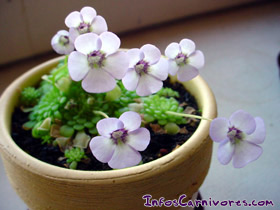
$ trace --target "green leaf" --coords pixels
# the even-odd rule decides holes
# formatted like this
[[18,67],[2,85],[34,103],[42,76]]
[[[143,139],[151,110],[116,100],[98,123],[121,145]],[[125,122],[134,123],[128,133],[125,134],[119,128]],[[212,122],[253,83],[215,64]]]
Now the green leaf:
[[73,127],[74,129],[79,131],[84,129],[84,126],[79,124],[75,124]]
[[29,121],[25,123],[24,123],[22,127],[23,127],[24,130],[29,130],[33,128],[35,126],[36,122],[37,121]]
[[71,127],[66,125],[64,125],[60,127],[60,131],[59,131],[61,135],[67,137],[71,137],[74,133],[75,132],[74,128]]

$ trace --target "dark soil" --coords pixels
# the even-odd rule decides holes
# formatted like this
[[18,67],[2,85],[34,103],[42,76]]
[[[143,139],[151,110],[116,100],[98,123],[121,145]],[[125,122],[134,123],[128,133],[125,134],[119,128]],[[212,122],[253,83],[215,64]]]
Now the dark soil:
[[[34,157],[47,163],[62,167],[65,167],[66,160],[60,157],[64,157],[64,154],[60,151],[59,147],[55,147],[51,145],[41,144],[41,140],[33,138],[30,131],[22,130],[22,126],[28,119],[28,113],[24,113],[18,108],[16,108],[13,114],[12,119],[12,132],[11,136],[19,147],[20,147],[26,152]],[[145,151],[141,152],[143,163],[146,163],[159,158],[169,153],[177,147],[181,145],[189,139],[189,138],[198,127],[199,121],[180,126],[187,132],[173,135],[155,133],[150,126],[148,128],[151,133],[151,141],[149,145]],[[91,170],[95,171],[106,170],[112,170],[107,164],[102,163],[95,159],[89,149],[86,152],[88,159],[83,161],[79,163],[77,169],[82,170]],[[197,110],[198,110],[197,104],[194,99],[184,88],[180,83],[171,84],[166,80],[163,86],[170,87],[180,93],[179,103],[184,103],[183,107],[190,106]]]

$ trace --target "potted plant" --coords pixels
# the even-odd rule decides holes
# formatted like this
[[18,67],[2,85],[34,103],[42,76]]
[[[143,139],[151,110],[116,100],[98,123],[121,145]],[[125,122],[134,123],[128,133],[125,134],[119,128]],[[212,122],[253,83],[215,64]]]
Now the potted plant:
[[[0,122],[0,149],[6,171],[13,187],[31,209],[92,209],[141,209],[145,206],[167,206],[171,208],[188,206],[188,201],[198,190],[208,172],[212,151],[212,142],[209,137],[209,127],[212,140],[220,142],[219,159],[225,165],[232,159],[235,167],[242,167],[260,156],[261,148],[257,145],[264,140],[265,132],[262,118],[254,118],[242,111],[237,111],[229,121],[224,118],[217,118],[215,98],[207,84],[198,74],[198,69],[204,65],[204,57],[202,52],[196,50],[192,40],[184,39],[179,43],[172,43],[167,46],[164,57],[155,46],[147,44],[138,49],[119,50],[120,40],[115,34],[107,31],[107,24],[103,17],[97,15],[93,8],[85,7],[79,12],[73,12],[68,15],[65,21],[70,31],[60,31],[52,38],[52,46],[57,53],[68,55],[44,63],[32,69],[20,77],[8,87],[1,97]],[[12,113],[20,103],[23,107],[23,111],[30,112],[28,121],[23,127],[32,129],[32,137],[41,139],[43,143],[58,147],[66,155],[62,159],[67,168],[58,167],[36,159],[19,147],[11,137],[11,125]],[[178,124],[186,123],[185,117],[201,119],[197,128],[188,140],[168,154],[162,150],[158,159],[145,163],[141,161],[140,151],[145,150],[151,141],[151,132],[163,132],[171,136],[184,131]],[[163,82],[170,73],[170,84],[180,81],[183,86],[195,99],[201,112],[201,116],[195,116],[184,112],[177,102],[169,102],[176,107],[171,109],[168,99],[161,99],[160,94],[167,94],[171,101],[175,92],[161,93]],[[79,166],[79,160],[86,161],[89,152],[95,159],[116,170],[94,171],[72,170]],[[116,102],[125,91],[130,97],[131,92],[137,96],[123,106],[116,108]],[[32,87],[38,85],[41,79],[40,93]],[[89,110],[92,106],[96,108],[85,114],[82,110]],[[250,151],[247,155],[243,156],[243,149]],[[161,111],[162,118],[154,114]],[[156,123],[155,131],[150,123]],[[164,111],[159,109],[163,102]],[[94,120],[86,122],[93,115]],[[111,103],[106,109],[105,102]],[[161,203],[151,198],[160,199]],[[74,116],[77,111],[79,116]],[[86,121],[81,117],[82,113]],[[231,149],[227,150],[229,144]]]

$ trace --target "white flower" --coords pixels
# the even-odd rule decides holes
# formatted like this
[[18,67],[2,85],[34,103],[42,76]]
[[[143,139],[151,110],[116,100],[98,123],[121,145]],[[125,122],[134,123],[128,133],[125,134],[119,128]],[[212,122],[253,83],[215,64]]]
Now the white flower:
[[69,32],[65,30],[59,30],[56,35],[54,35],[51,41],[51,44],[54,50],[59,54],[70,54],[73,50],[74,52],[74,45],[72,41],[70,40],[69,36]]
[[75,40],[75,47],[77,51],[72,52],[69,56],[68,61],[68,65],[69,73],[71,77],[74,81],[78,81],[82,80],[82,87],[88,92],[92,93],[96,93],[107,92],[113,89],[116,85],[115,79],[122,79],[127,71],[128,65],[128,61],[126,53],[118,50],[120,45],[120,39],[114,34],[110,32],[104,32],[99,36],[93,33],[89,33],[81,35]]
[[141,118],[139,114],[135,112],[130,111],[122,114],[119,119],[115,118],[108,118],[101,120],[97,123],[97,130],[101,136],[94,137],[90,143],[90,148],[93,154],[99,162],[108,163],[111,168],[124,168],[134,166],[138,164],[141,160],[141,154],[137,151],[144,151],[147,147],[150,142],[150,134],[147,128],[140,128],[141,122]]
[[242,110],[237,110],[239,111],[234,112],[229,119],[219,117],[215,119],[211,122],[210,129],[210,136],[213,141],[220,143],[218,150],[218,160],[224,165],[229,163],[233,158],[233,166],[236,168],[240,168],[245,166],[249,163],[259,158],[262,153],[262,148],[258,145],[264,142],[266,134],[266,131],[263,119],[259,117],[255,117],[255,118],[248,113]]
[[97,15],[96,11],[94,8],[90,7],[83,7],[80,12],[76,11],[72,12],[66,17],[65,22],[66,26],[70,28],[69,33],[70,31],[70,37],[73,41],[80,35],[86,33],[92,32],[98,34],[100,34],[108,30],[107,24],[105,20],[102,16]]
[[204,65],[204,56],[202,52],[198,50],[195,50],[195,43],[192,41],[188,39],[184,39],[179,42],[181,43],[176,43],[174,42],[168,45],[165,51],[165,55],[169,58],[169,73],[173,76],[177,74],[177,76],[178,80],[182,82],[190,80],[197,76],[199,74],[198,69],[202,68]]
[[125,76],[122,81],[126,89],[132,91],[136,90],[136,93],[140,96],[144,96],[149,95],[158,91],[162,88],[163,84],[162,81],[166,79],[168,75],[168,65],[167,60],[161,57],[160,50],[153,45],[149,44],[146,44],[139,49],[135,48],[127,51],[127,53],[130,60],[129,63],[129,68]]

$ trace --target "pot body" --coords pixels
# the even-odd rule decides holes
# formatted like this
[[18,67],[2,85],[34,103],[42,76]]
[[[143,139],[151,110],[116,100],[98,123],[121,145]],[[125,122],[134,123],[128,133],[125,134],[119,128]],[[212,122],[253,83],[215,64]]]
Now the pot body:
[[[210,123],[207,121],[201,121],[198,128],[191,138],[179,148],[165,156],[149,163],[125,169],[106,171],[84,171],[65,169],[45,163],[32,157],[20,149],[10,137],[11,115],[18,101],[20,90],[28,86],[36,84],[40,79],[42,75],[50,71],[64,57],[60,57],[42,64],[34,68],[20,77],[9,86],[0,98],[0,146],[1,154],[7,175],[12,185],[18,194],[31,210],[107,210],[111,209],[118,210],[144,209],[147,200],[141,197],[146,195],[150,195],[152,199],[159,199],[163,197],[165,201],[170,200],[179,199],[182,194],[188,196],[181,201],[185,204],[199,188],[206,176],[210,165],[212,150],[212,142],[209,137],[209,129]],[[196,99],[203,117],[214,119],[216,116],[216,106],[215,99],[211,91],[203,79],[199,76],[190,82],[183,83],[186,88]],[[173,209],[176,205],[173,204],[169,209]]]

